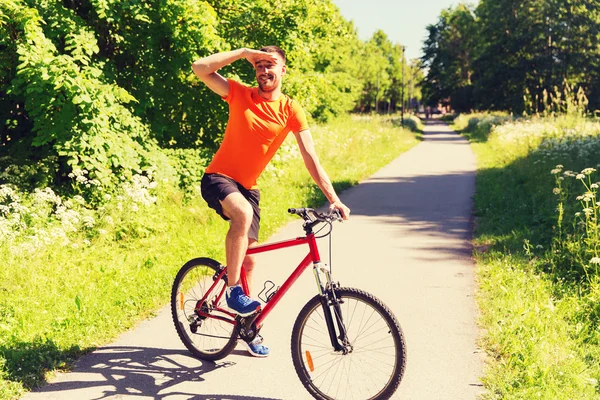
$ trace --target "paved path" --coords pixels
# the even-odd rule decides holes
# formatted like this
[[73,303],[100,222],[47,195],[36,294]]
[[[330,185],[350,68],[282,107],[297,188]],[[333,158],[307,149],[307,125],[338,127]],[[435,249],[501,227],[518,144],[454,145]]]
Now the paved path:
[[[333,266],[335,277],[345,286],[359,287],[375,294],[393,310],[402,326],[407,340],[408,358],[405,376],[394,398],[425,400],[474,399],[483,391],[478,377],[482,375],[482,359],[476,345],[477,331],[475,323],[477,312],[474,296],[473,262],[470,257],[471,198],[474,191],[475,162],[468,143],[441,123],[431,122],[426,129],[425,140],[359,185],[343,193],[342,199],[352,210],[352,220],[335,226],[333,242]],[[309,273],[302,277],[271,314],[262,332],[273,353],[268,359],[250,358],[240,345],[228,358],[215,363],[201,361],[190,357],[176,335],[168,309],[164,308],[155,319],[146,321],[114,343],[82,358],[73,372],[59,375],[51,384],[27,395],[24,399],[197,399],[234,400],[307,399],[308,395],[295,375],[290,354],[290,339],[293,322],[300,309],[315,292],[313,276]],[[258,282],[268,278],[280,283],[303,251],[296,248],[259,256]],[[287,225],[273,240],[301,235],[300,222]],[[322,256],[326,259],[327,242],[321,242]]]

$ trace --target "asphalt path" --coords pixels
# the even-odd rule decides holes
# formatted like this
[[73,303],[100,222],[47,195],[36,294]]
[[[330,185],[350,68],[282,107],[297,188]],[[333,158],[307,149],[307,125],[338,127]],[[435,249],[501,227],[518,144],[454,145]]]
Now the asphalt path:
[[[402,326],[407,342],[407,366],[403,381],[393,399],[475,399],[483,390],[480,379],[483,367],[482,355],[477,346],[474,264],[471,258],[472,197],[475,186],[475,161],[468,142],[437,120],[426,124],[424,141],[360,184],[344,192],[340,198],[352,209],[351,220],[335,225],[332,243],[332,264],[334,276],[344,286],[356,287],[372,293],[389,306]],[[291,329],[301,307],[317,292],[310,269],[286,295],[268,317],[261,332],[273,355],[264,359],[251,358],[240,344],[229,357],[213,363],[198,360],[190,356],[175,332],[168,307],[163,308],[156,318],[141,323],[137,328],[122,335],[117,341],[81,358],[71,373],[58,374],[50,384],[26,395],[23,399],[189,399],[240,400],[309,399],[293,368],[290,352]],[[269,279],[280,284],[305,255],[305,251],[299,247],[258,255],[257,283]],[[298,220],[286,226],[270,240],[280,240],[302,235],[301,224]],[[322,239],[320,243],[322,259],[329,259],[328,242]]]

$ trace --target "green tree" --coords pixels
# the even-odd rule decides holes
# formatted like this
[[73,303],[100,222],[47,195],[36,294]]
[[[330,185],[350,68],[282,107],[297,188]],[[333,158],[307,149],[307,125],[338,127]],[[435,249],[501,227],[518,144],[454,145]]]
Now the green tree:
[[476,10],[478,21],[478,43],[474,67],[475,95],[481,108],[490,109],[503,109],[521,112],[525,109],[524,94],[530,93],[534,109],[543,108],[543,92],[554,92],[556,87],[561,88],[566,80],[571,86],[581,86],[592,95],[592,105],[598,108],[600,92],[598,88],[598,58],[600,50],[597,46],[600,26],[600,0],[575,1],[537,0],[482,0]]
[[472,8],[464,4],[460,4],[454,8],[449,8],[442,11],[437,23],[427,26],[428,36],[424,43],[422,60],[423,66],[428,71],[422,87],[428,105],[434,105],[450,97],[452,106],[456,111],[464,111],[472,108],[471,92],[472,88],[472,68],[475,32],[475,18]]
[[379,45],[377,31],[373,38],[362,46],[360,53],[359,75],[362,81],[362,91],[358,106],[358,111],[370,111],[378,109],[378,103],[384,100],[389,88],[391,84],[391,79],[389,73],[388,59],[382,48]]
[[[50,11],[61,21],[51,35],[46,35],[43,29],[47,25],[38,11],[19,0],[10,0],[0,3],[2,15],[2,30],[7,33],[9,44],[2,47],[3,58],[11,60],[3,68],[3,89],[8,97],[5,113],[8,122],[3,126],[3,148],[15,157],[19,163],[46,164],[50,166],[46,179],[59,183],[71,169],[87,170],[96,187],[110,187],[121,179],[127,179],[136,171],[162,162],[155,145],[149,136],[149,130],[126,106],[135,100],[127,91],[102,79],[102,71],[91,61],[98,50],[93,34],[59,4],[50,1],[37,4],[46,11]],[[56,46],[51,39],[59,40]]]
[[[353,61],[357,55],[361,44],[351,23],[344,20],[336,6],[330,0],[263,0],[250,2],[243,0],[210,0],[220,18],[219,32],[222,37],[228,37],[231,48],[244,47],[258,48],[270,44],[278,45],[286,51],[288,60],[288,75],[284,81],[284,90],[299,101],[314,118],[322,121],[352,109],[360,92],[361,85],[356,81],[356,63]],[[254,82],[254,74],[249,63],[236,63],[228,68],[227,72],[250,84]]]

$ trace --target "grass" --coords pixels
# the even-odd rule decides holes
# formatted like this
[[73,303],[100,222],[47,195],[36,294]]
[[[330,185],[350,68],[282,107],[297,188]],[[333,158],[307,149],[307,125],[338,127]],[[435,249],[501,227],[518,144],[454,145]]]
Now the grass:
[[[482,344],[490,357],[484,380],[488,392],[484,399],[599,399],[600,394],[600,279],[597,270],[591,270],[590,260],[600,247],[584,226],[597,226],[593,218],[583,219],[574,214],[582,211],[582,204],[575,197],[587,192],[581,180],[562,171],[550,174],[558,163],[574,171],[597,166],[600,147],[600,124],[585,118],[564,115],[552,118],[515,119],[500,115],[476,115],[474,121],[469,122],[469,116],[461,116],[454,122],[471,141],[478,160],[477,186],[475,200],[476,225],[475,240],[479,287],[478,300],[482,313],[480,322],[484,333]],[[556,196],[556,177],[562,178],[563,191]],[[558,204],[563,204],[562,218],[557,211]],[[593,173],[584,179],[599,180]]]
[[[168,302],[172,281],[179,267],[190,258],[202,255],[224,260],[223,240],[228,225],[207,208],[198,195],[188,201],[180,191],[161,183],[155,190],[157,202],[134,211],[133,204],[125,199],[113,200],[96,213],[97,226],[90,230],[70,234],[70,244],[66,246],[55,242],[41,242],[32,247],[30,238],[22,237],[0,246],[0,257],[3,261],[0,270],[0,399],[12,399],[43,383],[54,370],[68,370],[73,360],[98,346],[109,342]],[[376,117],[358,120],[348,117],[313,129],[313,134],[321,160],[338,191],[354,185],[419,142],[413,133],[396,126],[390,118]],[[325,200],[306,172],[292,137],[290,137],[261,178],[262,199],[261,240],[265,239],[291,218],[286,211],[291,206],[317,206]]]

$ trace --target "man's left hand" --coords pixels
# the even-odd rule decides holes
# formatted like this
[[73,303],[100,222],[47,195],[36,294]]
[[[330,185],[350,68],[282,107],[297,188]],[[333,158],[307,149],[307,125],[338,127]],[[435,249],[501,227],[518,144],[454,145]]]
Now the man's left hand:
[[330,210],[338,210],[342,216],[343,220],[348,220],[350,215],[350,209],[340,201],[339,200],[334,202],[329,206]]

